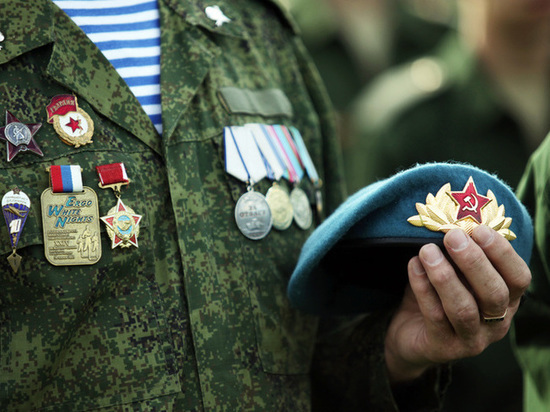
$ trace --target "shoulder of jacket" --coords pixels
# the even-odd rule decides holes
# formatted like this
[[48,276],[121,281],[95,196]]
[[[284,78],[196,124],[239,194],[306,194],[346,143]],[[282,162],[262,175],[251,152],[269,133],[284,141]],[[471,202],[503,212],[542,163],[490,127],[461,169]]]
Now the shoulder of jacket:
[[298,25],[291,13],[288,6],[283,1],[279,0],[255,0],[260,3],[264,3],[269,6],[274,8],[281,18],[291,29],[295,34],[300,34],[300,30]]
[[353,110],[354,118],[361,124],[359,129],[380,127],[391,122],[406,110],[441,94],[449,87],[451,80],[443,62],[439,58],[426,56],[387,70],[373,79],[366,88],[356,99]]

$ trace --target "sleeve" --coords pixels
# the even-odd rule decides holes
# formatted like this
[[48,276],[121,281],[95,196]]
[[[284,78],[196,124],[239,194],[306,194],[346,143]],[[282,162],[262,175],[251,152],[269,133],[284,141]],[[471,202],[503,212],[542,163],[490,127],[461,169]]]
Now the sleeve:
[[550,329],[544,327],[550,323],[550,273],[548,261],[548,221],[550,217],[549,204],[547,200],[549,192],[548,177],[548,138],[531,159],[518,189],[518,196],[529,210],[533,217],[535,230],[535,245],[530,264],[532,275],[532,281],[521,307],[514,319],[512,335],[515,350],[524,373],[524,394],[525,410],[546,410],[550,402],[550,346]]
[[392,387],[387,373],[384,356],[384,346],[385,332],[393,312],[388,311],[381,313],[374,313],[349,319],[326,318],[321,323],[321,331],[313,362],[313,410],[324,412],[347,411],[440,411],[445,391],[450,381],[450,366],[443,366],[431,369],[419,379],[407,384]]

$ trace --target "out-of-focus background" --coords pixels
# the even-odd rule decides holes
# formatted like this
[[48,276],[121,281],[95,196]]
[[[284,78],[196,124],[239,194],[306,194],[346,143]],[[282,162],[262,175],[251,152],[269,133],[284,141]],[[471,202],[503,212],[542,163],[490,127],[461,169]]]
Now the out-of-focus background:
[[[550,0],[281,0],[294,18],[323,79],[336,110],[349,194],[372,182],[419,163],[434,161],[450,161],[467,162],[498,175],[513,188],[517,185],[529,156],[550,130]],[[517,412],[522,410],[522,375],[511,348],[511,342],[508,336],[477,357],[460,361],[453,365],[453,380],[446,397],[444,411],[482,412],[486,411]]]

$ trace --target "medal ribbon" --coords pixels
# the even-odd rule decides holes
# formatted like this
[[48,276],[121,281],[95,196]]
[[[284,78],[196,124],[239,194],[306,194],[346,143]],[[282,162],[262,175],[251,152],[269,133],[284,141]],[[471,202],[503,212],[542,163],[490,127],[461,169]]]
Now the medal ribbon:
[[304,165],[300,156],[300,154],[292,137],[287,127],[283,125],[277,125],[276,128],[280,128],[281,131],[285,137],[288,144],[294,156],[299,164],[301,169],[303,169]]
[[52,165],[50,168],[50,179],[53,193],[70,192],[82,192],[83,188],[81,172],[81,169],[79,165]]
[[226,150],[226,170],[231,174],[243,181],[247,182],[252,186],[267,176],[268,172],[263,158],[251,132],[243,126],[233,126],[226,129],[224,133]]
[[275,142],[278,146],[283,159],[286,165],[288,175],[288,179],[291,183],[295,183],[301,180],[296,170],[295,165],[298,165],[297,159],[294,159],[294,163],[291,155],[287,149],[288,144],[285,146],[286,139],[284,134],[279,135],[275,126],[269,124],[266,129],[268,131],[269,135]]
[[263,128],[261,124],[248,124],[244,126],[253,133],[252,134],[260,152],[265,163],[268,174],[268,178],[274,181],[278,181],[283,175],[285,166],[279,158],[269,138]]
[[266,127],[267,126],[262,124],[260,127],[266,140],[271,148],[273,153],[281,171],[281,175],[288,174],[286,162],[282,159],[282,154],[273,140],[270,136]]
[[124,163],[113,163],[104,165],[96,166],[96,170],[99,176],[100,182],[102,186],[117,184],[126,184],[130,183],[127,174]]
[[319,176],[309,153],[301,135],[299,131],[294,127],[292,125],[289,129],[296,144],[297,151],[310,179],[314,184],[316,186],[318,186],[320,182]]
[[304,170],[299,159],[298,155],[293,142],[285,126],[277,125],[273,125],[273,129],[280,143],[283,148],[284,152],[291,164],[294,171],[295,176],[295,180],[292,182],[300,182],[304,174]]

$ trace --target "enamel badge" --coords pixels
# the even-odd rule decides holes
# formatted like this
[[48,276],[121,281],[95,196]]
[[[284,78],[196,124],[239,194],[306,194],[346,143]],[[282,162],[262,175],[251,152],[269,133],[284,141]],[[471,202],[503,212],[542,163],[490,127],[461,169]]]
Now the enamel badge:
[[483,225],[489,226],[508,240],[513,240],[517,237],[509,228],[512,222],[511,218],[505,216],[505,210],[504,205],[498,205],[497,200],[493,192],[489,189],[485,197],[478,193],[473,179],[471,176],[462,191],[452,191],[450,183],[445,184],[434,197],[430,192],[426,199],[426,204],[416,203],[416,208],[419,214],[409,218],[408,222],[417,227],[425,227],[432,231],[440,231],[445,233],[455,228],[460,228],[470,235],[476,226]]
[[12,114],[8,111],[6,111],[6,126],[0,128],[0,140],[6,141],[7,149],[7,161],[10,162],[18,153],[29,151],[40,156],[44,155],[34,139],[34,136],[43,123],[25,124],[21,122]]
[[7,225],[12,249],[12,254],[7,259],[15,274],[17,272],[21,262],[22,257],[15,252],[25,223],[30,209],[31,203],[29,197],[19,189],[15,188],[4,195],[2,199],[2,209],[5,221]]
[[134,210],[124,204],[120,198],[122,186],[129,185],[130,181],[123,163],[115,163],[111,164],[101,165],[96,167],[100,182],[99,187],[103,189],[108,188],[112,189],[117,199],[117,204],[109,210],[106,216],[100,218],[105,223],[108,235],[111,240],[111,245],[112,249],[117,247],[126,248],[133,246],[138,247],[138,238],[140,230],[139,226],[142,216],[135,213]]
[[78,107],[76,95],[58,95],[53,97],[50,103],[47,107],[48,123],[52,124],[56,132],[64,143],[75,146],[75,148],[91,143],[94,130],[94,125],[92,119],[85,111]]
[[135,214],[134,210],[126,206],[119,197],[116,205],[108,211],[106,216],[101,217],[101,219],[106,225],[108,233],[112,243],[111,244],[112,248],[119,246],[123,248],[133,246],[138,247],[139,226],[142,216]]

